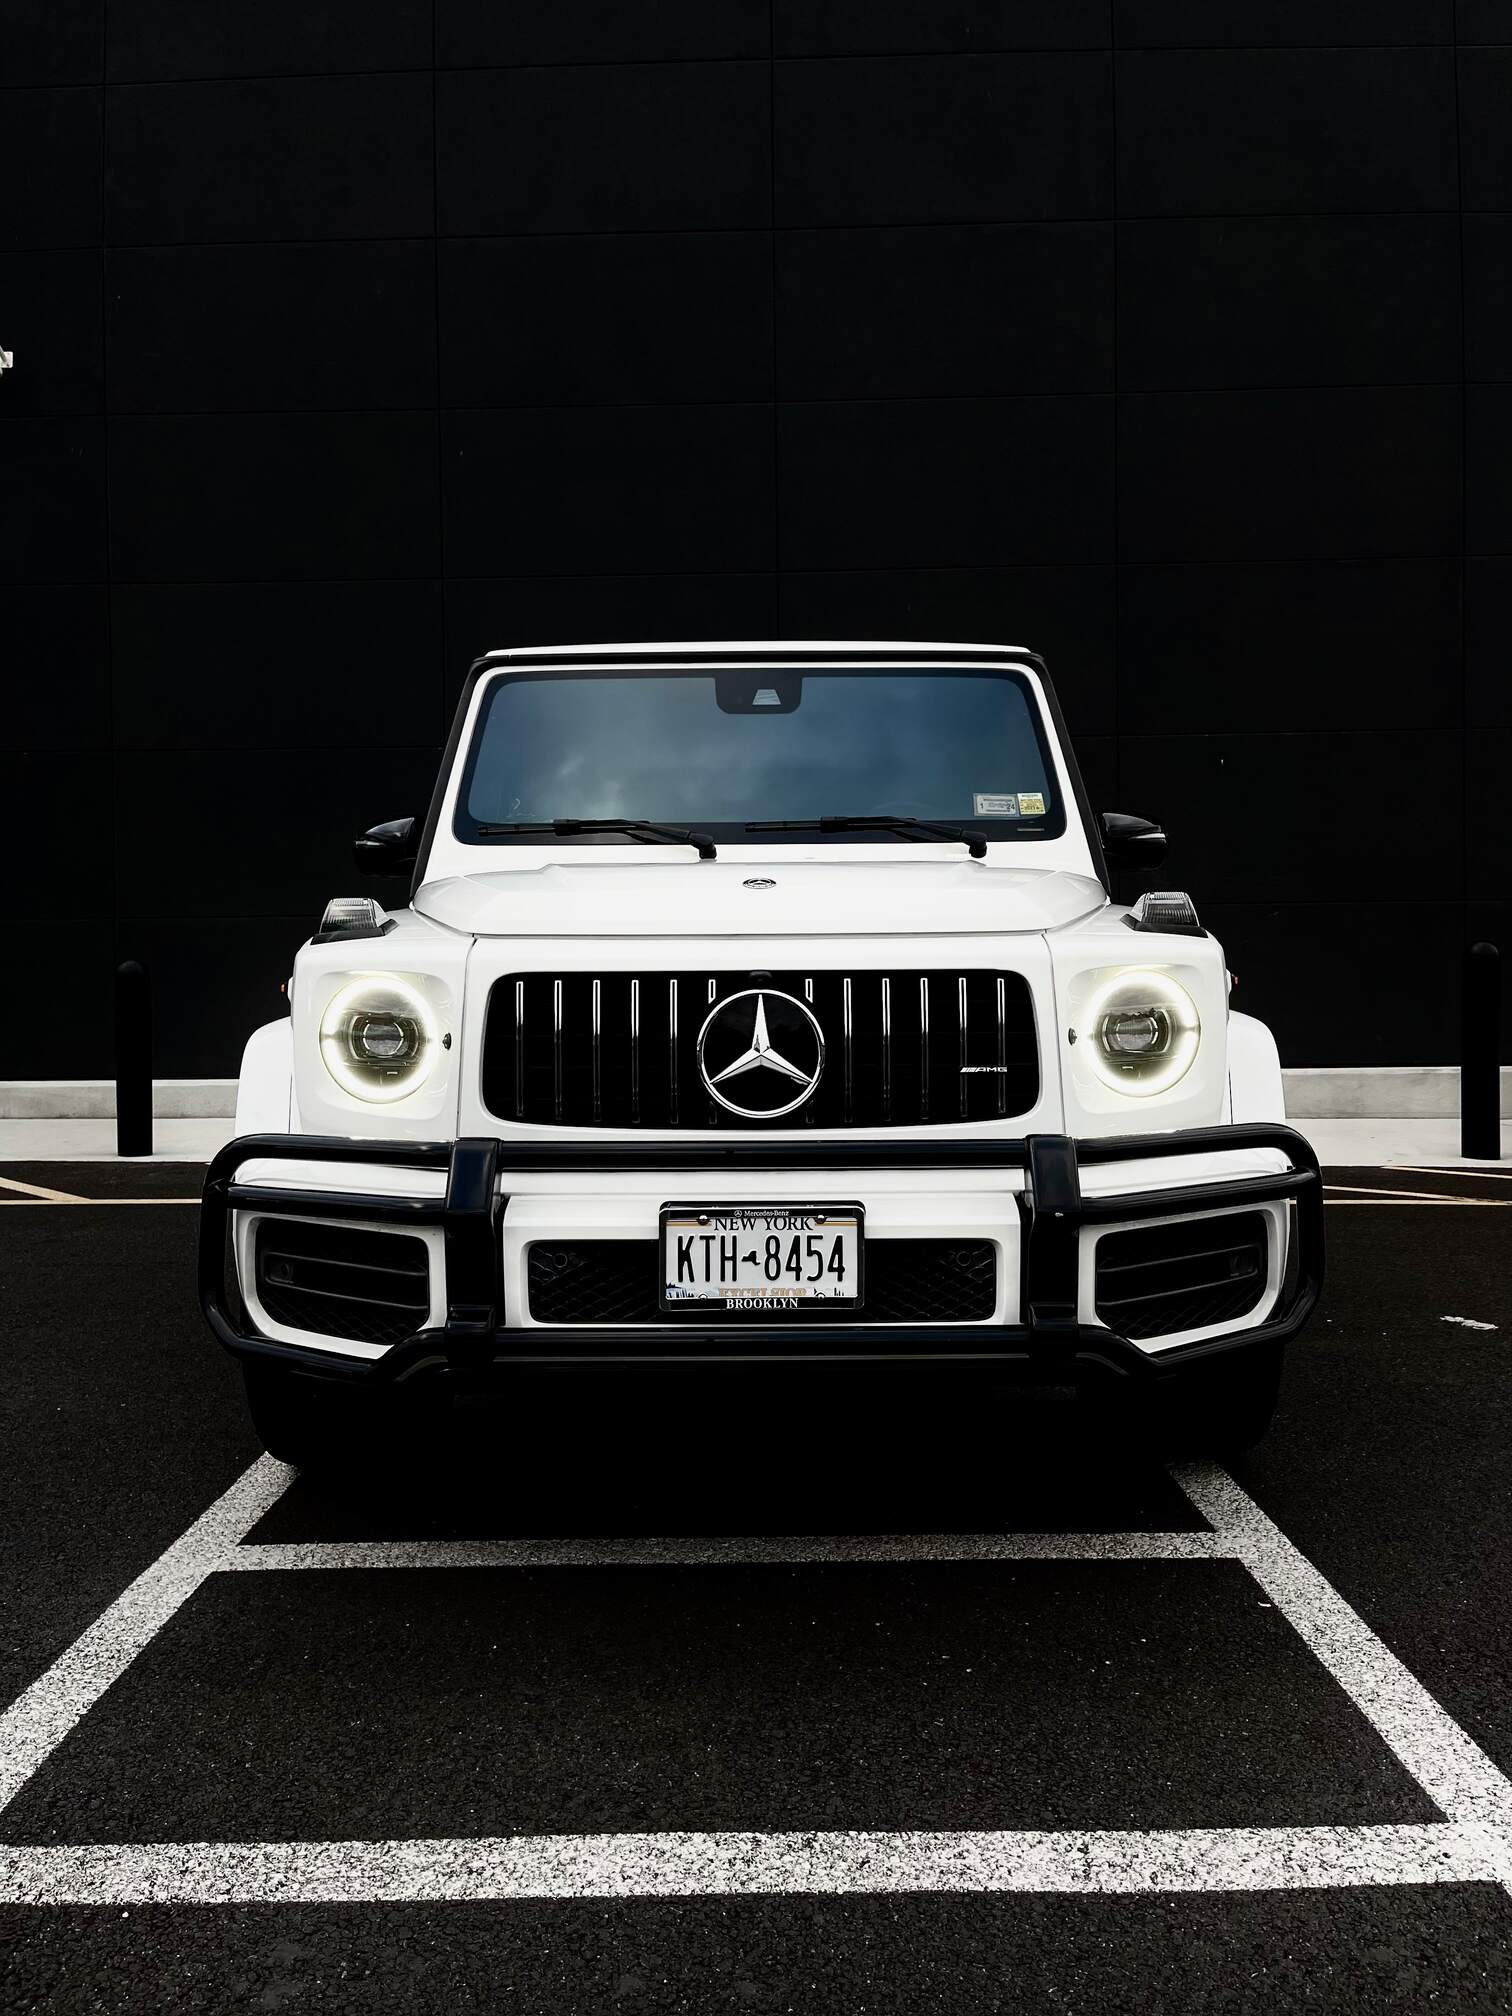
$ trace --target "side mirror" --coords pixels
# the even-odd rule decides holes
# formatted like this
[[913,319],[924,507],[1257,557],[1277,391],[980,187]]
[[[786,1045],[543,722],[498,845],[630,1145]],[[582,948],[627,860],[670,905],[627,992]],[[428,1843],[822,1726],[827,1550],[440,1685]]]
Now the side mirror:
[[1122,868],[1154,868],[1164,860],[1168,847],[1167,835],[1157,823],[1139,816],[1117,812],[1104,812],[1099,817],[1105,855],[1110,865]]
[[410,873],[417,858],[419,821],[414,816],[375,824],[353,842],[353,860],[358,871],[367,875],[394,876]]

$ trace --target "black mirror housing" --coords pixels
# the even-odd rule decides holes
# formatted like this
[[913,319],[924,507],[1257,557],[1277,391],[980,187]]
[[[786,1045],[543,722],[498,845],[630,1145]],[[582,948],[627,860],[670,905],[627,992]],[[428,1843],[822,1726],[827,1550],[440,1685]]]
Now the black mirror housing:
[[1168,839],[1163,829],[1155,822],[1140,816],[1118,812],[1104,812],[1098,816],[1105,856],[1110,866],[1125,868],[1155,868],[1165,859],[1168,849]]
[[413,816],[381,823],[370,828],[353,842],[353,865],[363,874],[381,876],[397,876],[411,873],[417,857],[419,821]]

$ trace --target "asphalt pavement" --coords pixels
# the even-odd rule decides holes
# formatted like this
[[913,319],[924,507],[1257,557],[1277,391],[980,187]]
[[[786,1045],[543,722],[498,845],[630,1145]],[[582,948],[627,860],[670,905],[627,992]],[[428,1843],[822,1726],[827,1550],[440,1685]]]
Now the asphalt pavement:
[[1006,2011],[1512,2010],[1512,1843],[1479,1822],[1512,1771],[1512,1183],[1488,1172],[1329,1171],[1329,1282],[1322,1311],[1292,1354],[1276,1428],[1226,1484],[1091,1445],[1065,1394],[890,1378],[854,1385],[534,1381],[330,1477],[294,1477],[258,1460],[235,1372],[204,1331],[192,1290],[194,1165],[7,1165],[10,1187],[0,1208],[0,1698],[19,1763],[0,1820],[0,2008],[22,2010]]

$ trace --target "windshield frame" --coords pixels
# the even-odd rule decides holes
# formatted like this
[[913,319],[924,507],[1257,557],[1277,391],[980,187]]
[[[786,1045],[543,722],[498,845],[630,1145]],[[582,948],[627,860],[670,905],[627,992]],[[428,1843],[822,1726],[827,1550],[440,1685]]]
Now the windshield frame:
[[[1042,696],[1024,665],[932,654],[926,665],[880,655],[833,661],[818,655],[795,658],[784,670],[826,678],[916,676],[922,673],[996,680],[1014,685],[1022,696],[1050,795],[1048,811],[1041,817],[969,816],[953,822],[980,833],[988,843],[1035,846],[1060,839],[1073,829],[1070,800],[1076,797],[1076,777],[1067,756],[1061,758],[1048,728],[1049,694]],[[475,706],[465,759],[458,765],[449,836],[469,849],[542,845],[542,834],[487,834],[468,807],[491,713],[508,683],[549,680],[712,678],[719,672],[774,670],[771,660],[755,653],[748,661],[733,655],[715,664],[697,660],[520,663],[489,665]],[[742,845],[815,847],[871,844],[900,848],[960,845],[931,835],[882,830],[821,832],[817,826],[751,833],[745,820],[720,820],[700,815],[695,823],[723,847]],[[552,848],[640,847],[630,834],[544,835]],[[813,807],[813,817],[852,815],[865,808],[826,804]],[[637,808],[634,816],[654,821],[660,816],[654,808]]]

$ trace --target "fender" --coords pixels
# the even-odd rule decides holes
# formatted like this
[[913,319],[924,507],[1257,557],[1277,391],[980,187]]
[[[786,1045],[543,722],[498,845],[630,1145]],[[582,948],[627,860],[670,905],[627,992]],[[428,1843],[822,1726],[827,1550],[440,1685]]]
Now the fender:
[[1279,1122],[1285,1119],[1284,1088],[1277,1044],[1268,1026],[1255,1018],[1234,1012],[1228,1021],[1228,1050],[1230,1117],[1234,1123]]
[[245,1045],[238,1084],[235,1120],[236,1134],[285,1134],[299,1130],[293,1100],[292,1020],[287,1016],[256,1029]]

